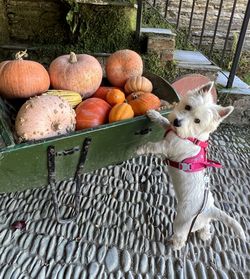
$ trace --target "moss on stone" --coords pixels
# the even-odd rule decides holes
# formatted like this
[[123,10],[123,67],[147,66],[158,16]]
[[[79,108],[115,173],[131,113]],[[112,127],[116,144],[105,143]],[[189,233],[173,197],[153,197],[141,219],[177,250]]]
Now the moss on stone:
[[177,73],[177,69],[175,61],[162,61],[157,53],[151,52],[143,55],[142,54],[142,58],[144,62],[144,67],[146,71],[150,72],[162,77],[168,81],[168,82],[172,82],[176,79]]
[[119,49],[126,48],[132,48],[134,40],[134,35],[136,27],[136,11],[135,7],[115,5],[103,5],[81,4],[73,4],[67,16],[67,20],[71,28],[72,33],[74,37],[74,41],[81,45],[84,51],[97,52],[112,52]]

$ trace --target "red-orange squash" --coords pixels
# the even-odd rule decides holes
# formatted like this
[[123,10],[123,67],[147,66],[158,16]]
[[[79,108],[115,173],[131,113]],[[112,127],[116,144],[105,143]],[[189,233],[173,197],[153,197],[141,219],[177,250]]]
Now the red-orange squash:
[[51,82],[51,86],[55,89],[63,89],[75,91],[81,94],[83,98],[86,98],[92,96],[100,86],[102,79],[102,68],[98,60],[94,57],[90,55],[84,54],[76,54],[72,52],[68,55],[63,55],[58,57],[52,61],[49,67],[49,73]]
[[106,95],[106,100],[111,106],[115,106],[114,105],[123,103],[125,100],[125,94],[119,89],[114,88],[114,89],[109,90]]
[[133,92],[143,91],[144,92],[152,92],[153,88],[153,86],[150,80],[145,77],[141,76],[136,76],[128,79],[125,84],[124,89],[126,94],[129,94]]
[[142,115],[146,113],[146,111],[150,110],[151,109],[159,109],[161,104],[160,99],[155,95],[151,93],[141,92],[134,92],[136,93],[131,93],[127,98],[128,104],[130,104],[136,116],[137,115]]
[[143,63],[142,59],[140,55],[134,51],[127,49],[123,49],[125,50],[120,50],[115,52],[109,56],[107,60],[105,70],[106,68],[106,74],[107,78],[112,85],[115,86],[120,87],[124,87],[124,86],[126,82],[130,77],[142,75],[143,71]]
[[77,106],[76,111],[76,129],[78,130],[95,127],[103,124],[107,122],[108,121],[108,117],[111,107],[107,102],[99,98],[95,98],[93,97],[83,101]]
[[117,104],[114,106],[112,108],[109,114],[109,121],[110,123],[122,120],[129,119],[134,117],[134,112],[132,108],[129,104],[125,103],[120,103],[122,104]]
[[16,53],[16,60],[8,61],[4,61],[0,63],[0,95],[6,98],[26,98],[43,93],[43,92],[47,91],[50,85],[50,79],[47,70],[39,63],[34,61],[28,60],[23,60],[23,58],[26,54],[26,51]]

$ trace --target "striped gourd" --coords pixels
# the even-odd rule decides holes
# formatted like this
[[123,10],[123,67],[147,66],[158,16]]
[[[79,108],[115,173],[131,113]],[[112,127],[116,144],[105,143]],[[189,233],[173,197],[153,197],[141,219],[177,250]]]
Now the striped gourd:
[[78,92],[67,90],[59,90],[53,89],[55,90],[49,90],[44,94],[58,96],[69,102],[69,103],[73,108],[79,104],[81,101],[82,103],[82,98],[80,94]]

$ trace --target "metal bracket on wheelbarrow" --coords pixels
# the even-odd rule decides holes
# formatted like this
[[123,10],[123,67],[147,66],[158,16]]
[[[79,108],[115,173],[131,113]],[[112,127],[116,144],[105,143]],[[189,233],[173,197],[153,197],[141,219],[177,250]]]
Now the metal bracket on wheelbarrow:
[[86,138],[83,143],[76,171],[74,177],[74,182],[76,183],[75,202],[75,214],[69,218],[65,219],[61,218],[60,213],[58,201],[55,188],[56,186],[56,179],[55,160],[56,154],[55,147],[53,146],[49,146],[47,150],[48,173],[48,181],[51,188],[52,198],[54,206],[55,213],[57,221],[62,224],[66,224],[71,222],[73,221],[78,217],[80,209],[80,188],[81,184],[80,181],[80,177],[83,172],[84,163],[85,163],[88,151],[89,146],[91,142],[91,138]]

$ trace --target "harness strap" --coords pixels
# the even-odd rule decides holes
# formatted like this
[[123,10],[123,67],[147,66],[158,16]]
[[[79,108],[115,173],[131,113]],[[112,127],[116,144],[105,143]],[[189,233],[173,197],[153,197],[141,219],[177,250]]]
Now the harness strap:
[[[167,165],[181,170],[187,172],[193,172],[200,171],[208,167],[212,167],[221,168],[222,166],[220,163],[212,160],[207,159],[207,157],[208,141],[201,141],[196,138],[195,138],[190,137],[186,139],[190,141],[194,144],[200,147],[201,149],[199,153],[195,156],[187,158],[180,162],[173,161],[169,159],[165,159],[164,161]],[[170,131],[171,131],[175,132],[170,128],[166,130],[165,136],[165,138]]]
[[169,166],[182,170],[186,172],[190,172],[199,171],[204,169],[208,167],[211,167],[222,168],[222,165],[218,162],[211,160],[209,160],[208,158],[206,162],[199,162],[195,163],[195,162],[190,163],[178,162],[167,159],[165,159],[164,162],[165,163]]
[[195,138],[192,138],[191,137],[187,138],[187,139],[196,145],[200,146],[202,148],[207,148],[208,146],[208,142],[206,141],[201,141]]

